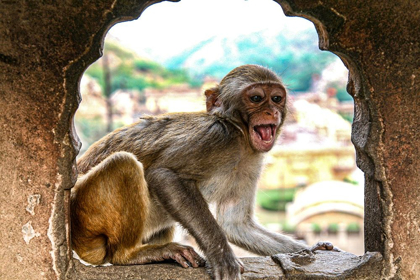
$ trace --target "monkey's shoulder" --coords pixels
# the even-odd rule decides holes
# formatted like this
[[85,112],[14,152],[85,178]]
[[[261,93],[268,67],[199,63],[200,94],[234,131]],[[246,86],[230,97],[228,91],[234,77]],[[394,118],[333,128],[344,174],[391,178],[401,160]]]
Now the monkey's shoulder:
[[206,112],[202,111],[204,112],[179,112],[167,113],[159,115],[149,116],[145,116],[141,117],[139,121],[136,123],[145,123],[143,122],[151,123],[161,122],[182,121],[193,121],[199,119],[205,119],[209,117],[210,115]]
[[238,135],[238,133],[242,133],[242,130],[238,124],[236,124],[231,120],[222,116],[207,113],[207,112],[186,112],[181,113],[171,113],[160,115],[143,117],[137,122],[128,127],[137,130],[147,128],[148,131],[167,130],[172,132],[176,130],[179,133],[183,133],[188,132],[202,136],[201,134],[209,134],[213,136],[218,135],[225,137],[233,137]]

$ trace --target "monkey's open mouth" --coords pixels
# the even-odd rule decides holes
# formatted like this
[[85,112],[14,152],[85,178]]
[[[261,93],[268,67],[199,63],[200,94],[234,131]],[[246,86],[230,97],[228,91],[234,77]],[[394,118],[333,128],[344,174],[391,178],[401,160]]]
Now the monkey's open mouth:
[[254,126],[254,130],[261,140],[266,144],[268,144],[272,142],[274,138],[276,129],[276,125],[272,124],[263,124],[265,125],[260,125]]

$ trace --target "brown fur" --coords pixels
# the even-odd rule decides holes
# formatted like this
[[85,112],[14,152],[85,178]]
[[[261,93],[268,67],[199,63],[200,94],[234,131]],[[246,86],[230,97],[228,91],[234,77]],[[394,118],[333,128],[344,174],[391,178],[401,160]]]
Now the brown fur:
[[[218,86],[205,92],[207,112],[199,113],[181,113],[143,118],[137,123],[118,129],[92,145],[78,162],[79,178],[71,196],[72,244],[79,256],[89,262],[99,264],[108,261],[115,264],[139,264],[172,258],[185,267],[202,265],[202,258],[189,247],[171,243],[174,224],[178,222],[191,233],[204,253],[216,279],[239,279],[242,266],[240,262],[233,254],[227,240],[258,254],[267,255],[283,252],[293,252],[307,247],[285,236],[266,231],[253,220],[254,200],[256,185],[261,169],[263,153],[271,148],[284,120],[286,112],[286,92],[279,78],[265,67],[246,65],[235,69],[226,76]],[[260,125],[266,125],[264,130],[273,133],[273,140],[261,140],[262,132],[257,132]],[[217,205],[217,220],[213,217],[207,206],[212,202]],[[256,95],[260,95],[262,100],[252,101]],[[268,124],[276,128],[270,130]]]

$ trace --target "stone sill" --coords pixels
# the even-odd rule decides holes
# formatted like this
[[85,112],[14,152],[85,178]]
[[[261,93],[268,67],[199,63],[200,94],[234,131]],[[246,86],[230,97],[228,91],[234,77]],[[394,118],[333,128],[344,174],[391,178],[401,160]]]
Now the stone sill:
[[[242,258],[245,267],[245,271],[241,278],[245,280],[256,279],[264,279],[268,280],[275,279],[376,279],[381,275],[382,261],[382,257],[380,253],[374,252],[369,252],[362,256],[358,256],[345,252],[335,252],[317,251],[314,253],[303,251],[302,252],[290,254],[280,254],[270,257],[262,257]],[[82,265],[78,260],[74,260],[74,265],[76,276],[71,279],[84,279],[88,280],[99,279],[157,280],[173,280],[178,279],[182,280],[211,279],[204,268],[191,268],[185,269],[174,263],[168,263],[128,266],[116,266],[94,267]]]

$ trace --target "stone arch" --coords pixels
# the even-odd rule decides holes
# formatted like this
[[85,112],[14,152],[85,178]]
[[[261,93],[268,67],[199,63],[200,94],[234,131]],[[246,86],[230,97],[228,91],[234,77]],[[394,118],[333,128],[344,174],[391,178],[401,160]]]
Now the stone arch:
[[[145,8],[160,0],[119,1],[98,1],[30,2],[18,1],[2,1],[0,24],[0,97],[0,128],[0,168],[2,216],[0,250],[3,261],[0,267],[0,275],[7,279],[68,279],[95,277],[100,270],[105,280],[119,274],[111,269],[98,270],[79,267],[71,260],[67,222],[69,190],[75,181],[74,160],[79,144],[72,128],[72,118],[80,100],[77,94],[78,81],[86,67],[99,57],[103,36],[115,22],[137,18]],[[352,139],[357,151],[357,163],[365,173],[366,182],[365,199],[365,242],[367,251],[377,251],[383,254],[384,261],[378,265],[378,258],[368,254],[360,262],[368,265],[368,270],[357,265],[355,275],[367,277],[380,273],[382,278],[413,279],[420,274],[420,238],[418,234],[420,221],[419,183],[420,147],[419,123],[420,93],[420,44],[418,40],[420,36],[420,3],[409,1],[380,2],[353,1],[349,2],[276,0],[288,15],[301,16],[314,22],[320,37],[320,47],[333,52],[341,58],[350,70],[348,90],[354,98],[355,110]],[[129,268],[121,273],[134,279],[137,272],[147,273],[156,268],[163,279],[174,273],[190,273],[171,267],[170,272],[151,266]],[[266,259],[268,266],[276,267],[273,275],[288,274],[287,266],[278,267]],[[196,276],[207,277],[204,271],[196,271]]]

